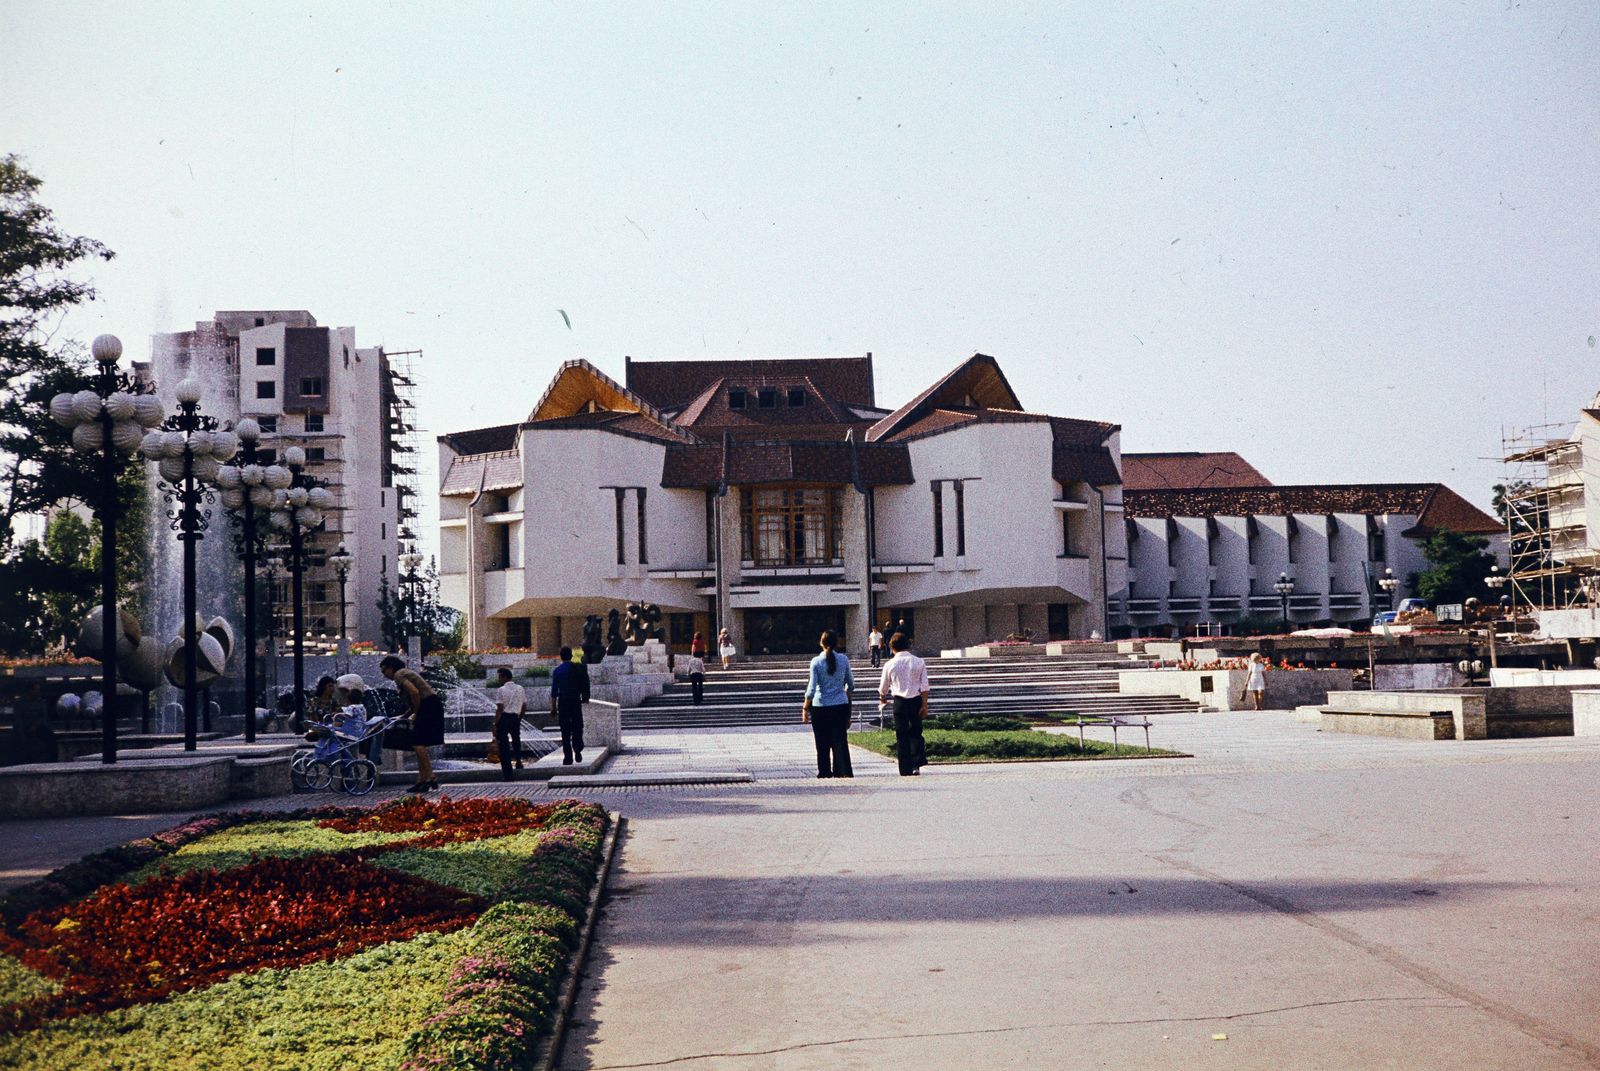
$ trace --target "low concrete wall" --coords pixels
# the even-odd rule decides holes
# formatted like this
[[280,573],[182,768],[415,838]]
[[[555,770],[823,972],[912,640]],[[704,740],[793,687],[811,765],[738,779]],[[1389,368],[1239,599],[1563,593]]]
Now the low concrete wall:
[[1330,692],[1322,711],[1321,725],[1327,731],[1427,739],[1483,739],[1487,737],[1485,689],[1471,692],[1423,691],[1389,692]]
[[[1148,695],[1173,695],[1220,710],[1253,709],[1253,701],[1240,697],[1248,677],[1248,670],[1209,670],[1148,669],[1118,671],[1119,691],[1123,694]],[[1347,690],[1351,687],[1352,669],[1324,669],[1320,670],[1269,670],[1265,675],[1264,705],[1270,709],[1287,709],[1326,702],[1330,691]]]
[[[1455,727],[1454,739],[1501,739],[1574,735],[1573,687],[1550,685],[1529,687],[1420,690],[1405,692],[1354,692],[1330,694],[1323,711],[1323,728],[1330,728],[1328,709],[1377,714],[1390,713],[1451,712]],[[1364,731],[1358,728],[1338,731]]]
[[1590,688],[1600,685],[1600,670],[1550,670],[1503,668],[1490,669],[1490,683],[1494,688],[1563,685]]
[[1574,690],[1571,694],[1573,725],[1573,735],[1578,736],[1600,736],[1600,691]]
[[231,768],[230,797],[236,799],[264,798],[290,794],[293,790],[290,774],[291,755],[285,756],[246,758],[236,758]]
[[583,704],[584,720],[584,740],[586,747],[606,747],[616,751],[621,751],[621,731],[620,706],[614,702],[592,701]]
[[1380,664],[1373,667],[1373,689],[1380,691],[1394,691],[1461,688],[1467,686],[1466,678],[1453,663],[1417,663],[1413,664]]
[[177,758],[163,761],[124,760],[112,765],[80,762],[37,764],[0,768],[0,818],[36,818],[194,810],[215,805],[231,797],[234,759],[228,755]]

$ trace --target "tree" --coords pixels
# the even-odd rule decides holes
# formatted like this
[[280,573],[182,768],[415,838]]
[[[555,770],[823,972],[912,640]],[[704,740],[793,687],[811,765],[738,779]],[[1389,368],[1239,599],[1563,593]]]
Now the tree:
[[18,516],[41,513],[61,503],[89,501],[96,485],[94,458],[72,451],[69,432],[48,417],[47,403],[54,394],[88,388],[90,360],[81,347],[70,343],[51,349],[48,328],[66,309],[94,298],[93,285],[67,276],[67,270],[82,260],[109,260],[114,255],[96,240],[64,235],[54,224],[52,213],[34,199],[42,182],[26,170],[18,156],[0,157],[0,522],[0,549],[8,549],[14,538],[14,523]]
[[1472,596],[1489,603],[1495,600],[1484,581],[1498,561],[1494,555],[1486,552],[1489,542],[1483,536],[1472,536],[1441,528],[1425,541],[1422,548],[1424,558],[1433,567],[1407,577],[1407,586],[1434,605],[1461,603]]
[[380,594],[377,603],[381,616],[381,628],[385,644],[392,651],[402,650],[407,635],[419,635],[422,639],[422,650],[425,655],[442,646],[448,646],[461,616],[457,610],[439,603],[439,584],[434,560],[430,559],[426,572],[419,574],[416,584],[402,584],[399,590],[390,587],[386,577],[380,578]]

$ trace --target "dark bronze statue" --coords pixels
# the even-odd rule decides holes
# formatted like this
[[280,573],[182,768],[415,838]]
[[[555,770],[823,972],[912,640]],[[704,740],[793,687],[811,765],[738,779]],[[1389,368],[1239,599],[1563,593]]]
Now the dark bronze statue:
[[606,652],[605,646],[601,641],[602,624],[600,616],[592,614],[586,617],[584,627],[584,641],[582,645],[582,661],[586,664],[595,664],[602,661]]
[[631,645],[641,645],[648,640],[653,639],[664,642],[664,630],[659,627],[662,614],[657,604],[629,603],[627,608],[626,631],[627,642]]
[[606,654],[615,656],[626,654],[626,644],[621,633],[620,616],[618,609],[613,608],[608,612],[607,623],[607,639]]

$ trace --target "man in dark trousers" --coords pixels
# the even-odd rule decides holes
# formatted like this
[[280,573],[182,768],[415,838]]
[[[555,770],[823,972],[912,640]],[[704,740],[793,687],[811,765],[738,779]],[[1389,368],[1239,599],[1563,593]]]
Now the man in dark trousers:
[[560,650],[561,663],[553,670],[551,681],[551,711],[558,721],[562,738],[564,765],[583,762],[583,722],[582,703],[590,700],[590,684],[586,665],[572,662],[572,649],[564,646]]
[[927,714],[929,687],[925,661],[909,651],[909,637],[897,631],[888,642],[895,656],[883,665],[879,689],[880,712],[892,702],[899,772],[903,776],[919,776],[919,768],[927,764],[922,723]]

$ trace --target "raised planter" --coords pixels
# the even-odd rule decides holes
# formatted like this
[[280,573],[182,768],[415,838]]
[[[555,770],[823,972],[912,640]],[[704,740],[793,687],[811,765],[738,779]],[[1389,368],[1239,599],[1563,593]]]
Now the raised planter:
[[234,758],[230,755],[192,755],[163,761],[131,759],[107,765],[96,762],[76,762],[33,764],[0,768],[0,818],[36,818],[194,810],[221,803],[232,796]]
[[[1119,692],[1131,695],[1174,695],[1204,706],[1224,711],[1253,708],[1253,701],[1240,695],[1248,678],[1248,670],[1212,669],[1146,669],[1118,671]],[[1299,706],[1326,703],[1331,691],[1349,690],[1353,671],[1348,669],[1321,669],[1317,670],[1268,670],[1265,675],[1264,705],[1270,709],[1292,709]]]

